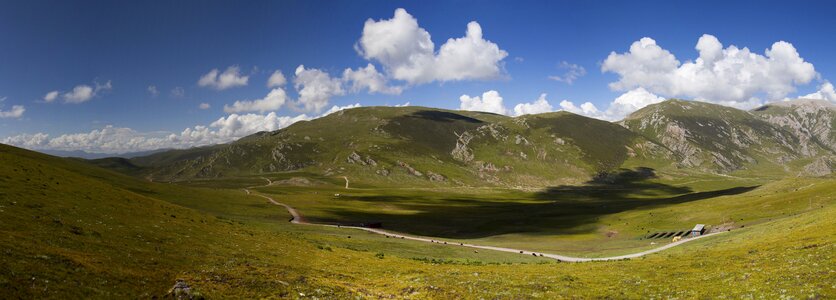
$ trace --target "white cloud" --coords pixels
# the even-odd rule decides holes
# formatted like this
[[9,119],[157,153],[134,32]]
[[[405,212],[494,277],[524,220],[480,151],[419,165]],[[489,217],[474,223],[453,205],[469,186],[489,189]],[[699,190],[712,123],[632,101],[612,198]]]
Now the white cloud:
[[87,101],[91,99],[94,94],[94,90],[91,86],[87,85],[79,85],[75,87],[74,86],[73,90],[67,93],[63,94],[63,97],[66,103],[82,103]]
[[499,77],[503,73],[502,60],[509,54],[494,43],[483,39],[482,28],[477,22],[468,22],[466,34],[463,38],[448,39],[435,54],[435,46],[428,32],[419,26],[417,20],[404,9],[398,8],[391,19],[376,21],[370,18],[365,22],[363,33],[356,47],[357,51],[367,59],[378,61],[392,78],[414,84],[428,83],[434,81],[449,81],[475,79],[490,79]]
[[402,93],[403,88],[399,86],[388,86],[387,81],[384,75],[378,72],[374,65],[370,63],[364,68],[358,68],[356,71],[349,68],[345,69],[343,73],[343,80],[346,82],[351,82],[351,86],[350,90],[355,93],[365,89],[370,93],[392,94],[396,95]]
[[473,111],[490,112],[500,114],[507,114],[508,110],[504,106],[503,99],[498,92],[494,90],[489,90],[491,91],[484,92],[481,97],[477,96],[471,97],[465,94],[460,97],[460,109],[463,110]]
[[576,64],[571,64],[563,60],[559,66],[559,68],[567,70],[564,74],[560,76],[549,76],[548,78],[555,81],[564,82],[571,85],[579,78],[585,76],[587,72],[585,68]]
[[580,105],[580,107],[576,106],[572,101],[566,100],[562,100],[559,104],[562,110],[570,112],[577,114],[600,119],[604,119],[603,118],[602,112],[598,110],[596,106],[590,102],[586,102]]
[[110,125],[103,128],[84,133],[68,134],[61,135],[50,139],[48,135],[43,133],[31,134],[24,134],[3,138],[0,142],[25,148],[37,150],[47,149],[72,151],[77,150],[99,153],[120,153],[170,148],[187,148],[213,144],[226,143],[260,131],[271,131],[286,127],[298,121],[311,119],[306,115],[302,114],[294,117],[278,116],[272,112],[266,115],[252,114],[239,115],[235,114],[220,118],[207,126],[200,125],[188,128],[179,133],[170,133],[160,132],[142,133],[129,128],[117,127]]
[[318,69],[305,69],[304,65],[299,65],[295,72],[294,85],[299,94],[299,98],[297,104],[302,106],[300,109],[306,112],[319,112],[328,105],[331,97],[343,95],[345,93],[342,88],[342,81],[338,78],[331,78],[329,74]]
[[224,105],[224,111],[228,113],[232,113],[251,112],[256,111],[262,113],[269,111],[273,111],[277,110],[288,101],[288,96],[283,88],[275,88],[268,93],[264,98],[255,100],[243,100],[235,101],[232,106]]
[[57,91],[52,91],[47,93],[43,98],[44,101],[48,103],[53,102],[58,97],[60,92],[56,90]]
[[230,88],[242,86],[246,86],[248,82],[249,76],[242,75],[238,66],[230,66],[221,74],[218,69],[213,69],[199,79],[198,85],[202,87],[209,87],[218,90],[224,90]]
[[355,104],[343,106],[332,106],[328,111],[324,112],[321,116],[326,116],[331,114],[342,110],[360,107],[363,106],[359,103],[355,103]]
[[564,100],[559,104],[563,110],[590,117],[610,121],[621,120],[629,114],[646,106],[664,101],[665,99],[647,91],[643,88],[639,87],[622,94],[611,102],[605,111],[600,111],[595,105],[590,102],[585,102],[579,107],[569,100]]
[[411,105],[410,102],[406,102],[402,104],[397,104],[393,106],[395,107],[407,107]]
[[834,85],[828,81],[826,81],[821,85],[819,86],[819,90],[813,93],[802,96],[799,98],[814,99],[818,99],[831,101],[836,102],[836,92],[834,89]]
[[211,107],[209,103],[200,103],[199,105],[199,109],[204,110],[209,109]]
[[[0,118],[20,118],[23,114],[25,111],[25,107],[22,105],[13,105],[10,110],[4,110],[0,109]],[[5,98],[0,98],[0,108],[2,108],[2,103],[7,98],[3,97]]]
[[552,105],[547,101],[546,96],[548,96],[544,93],[539,96],[539,98],[533,102],[529,103],[523,103],[517,104],[514,108],[515,115],[518,116],[528,114],[536,114],[549,112],[553,111]]
[[665,101],[665,98],[661,97],[649,92],[643,88],[640,87],[629,91],[619,96],[611,103],[606,112],[607,119],[612,120],[618,120],[622,119],[631,113],[644,107],[653,104]]
[[[102,91],[107,91],[112,89],[112,85],[111,81],[107,81],[104,85],[95,82],[95,88],[85,84],[77,85],[70,91],[63,94],[62,97],[65,103],[76,104],[83,103],[88,101],[99,94]],[[52,94],[54,91],[47,94],[44,98],[46,102],[50,102],[55,99]],[[53,100],[47,100],[51,98]]]
[[48,134],[40,133],[35,134],[24,134],[8,137],[1,140],[0,139],[0,143],[6,144],[29,149],[42,149],[48,142]]
[[683,97],[733,106],[741,108],[750,108],[761,104],[760,96],[773,100],[784,98],[787,94],[795,91],[796,85],[808,83],[818,75],[813,65],[802,59],[792,44],[782,41],[774,43],[763,55],[751,52],[748,48],[738,48],[732,45],[724,48],[717,38],[708,34],[701,36],[695,48],[699,51],[699,57],[694,60],[681,63],[673,54],[657,45],[655,40],[646,37],[633,43],[628,52],[621,54],[612,52],[602,64],[601,71],[619,74],[619,80],[610,84],[611,89],[622,91],[642,87],[652,93],[673,97]]
[[171,97],[176,98],[181,98],[185,97],[185,89],[181,87],[177,86],[179,87],[174,87],[170,92]]
[[159,92],[156,86],[152,85],[151,85],[147,87],[147,89],[148,93],[152,96],[150,97],[157,97],[159,94]]
[[281,70],[277,70],[272,73],[267,82],[267,86],[268,88],[281,87],[285,85],[287,81]]

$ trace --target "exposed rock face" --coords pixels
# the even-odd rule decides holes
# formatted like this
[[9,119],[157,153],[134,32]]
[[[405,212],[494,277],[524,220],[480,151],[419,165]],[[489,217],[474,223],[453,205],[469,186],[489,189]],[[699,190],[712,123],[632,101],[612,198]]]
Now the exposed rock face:
[[[820,144],[810,136],[804,137],[804,123],[793,119],[792,115],[782,111],[758,109],[749,112],[712,104],[697,102],[674,100],[650,106],[640,110],[621,122],[624,127],[653,139],[674,153],[680,168],[694,168],[714,172],[729,172],[745,168],[753,164],[768,163],[783,165],[802,156],[813,156],[821,150]],[[794,135],[781,127],[800,128]],[[826,132],[827,125],[820,125],[819,132]],[[826,123],[830,124],[834,118],[828,117]]]
[[458,138],[456,142],[456,147],[452,150],[451,154],[454,159],[464,162],[470,162],[474,157],[472,150],[468,148],[468,145],[473,138],[473,135],[466,131],[461,134],[455,133]]
[[833,127],[836,122],[836,105],[823,100],[808,100],[804,99],[770,104],[755,110],[754,114],[766,121],[788,131],[799,140],[796,146],[800,154],[807,157],[811,157],[820,154],[819,145],[831,151],[836,150],[836,137],[833,133]]
[[442,182],[447,180],[446,179],[443,175],[435,173],[431,171],[427,171],[427,175],[430,181]]
[[398,161],[397,163],[399,166],[404,168],[407,172],[408,173],[414,176],[421,177],[423,176],[423,173],[415,169],[408,164],[404,162]]
[[357,163],[355,164],[367,165],[367,164],[358,153],[354,152],[352,152],[347,158],[347,162],[353,164]]
[[376,171],[376,174],[383,176],[389,176],[390,172],[388,169],[381,169]]
[[820,157],[811,163],[805,166],[802,175],[813,176],[825,176],[829,175],[833,173],[834,166],[836,166],[836,157],[831,156],[829,157]]
[[363,158],[356,152],[351,152],[353,153],[349,154],[346,160],[348,163],[355,164],[359,164],[364,166],[368,165],[369,166],[377,166],[377,162],[369,156],[368,155],[364,158]]
[[526,138],[520,135],[516,135],[515,138],[515,144],[518,145],[523,144],[527,147],[530,143]]

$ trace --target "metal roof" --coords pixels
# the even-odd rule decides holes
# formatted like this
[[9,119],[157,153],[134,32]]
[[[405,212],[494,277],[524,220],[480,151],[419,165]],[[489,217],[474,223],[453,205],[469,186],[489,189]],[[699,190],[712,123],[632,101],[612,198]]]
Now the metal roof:
[[705,225],[703,224],[698,224],[691,230],[694,231],[701,231],[703,230]]

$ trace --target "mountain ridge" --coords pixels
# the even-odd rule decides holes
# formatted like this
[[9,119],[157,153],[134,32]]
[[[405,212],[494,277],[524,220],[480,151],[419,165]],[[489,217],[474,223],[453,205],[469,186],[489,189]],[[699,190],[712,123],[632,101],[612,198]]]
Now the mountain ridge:
[[272,132],[259,132],[230,143],[182,150],[173,150],[125,160],[140,169],[131,170],[148,178],[170,181],[295,171],[315,173],[324,176],[350,176],[373,184],[540,186],[581,182],[590,178],[622,169],[643,167],[671,173],[686,171],[724,174],[754,172],[777,176],[792,175],[819,176],[831,173],[836,139],[831,132],[836,116],[830,109],[816,101],[791,101],[787,103],[771,104],[749,111],[703,102],[672,99],[642,108],[619,122],[607,122],[567,112],[554,112],[513,117],[489,113],[418,107],[362,107],[340,111],[319,119],[300,122]]

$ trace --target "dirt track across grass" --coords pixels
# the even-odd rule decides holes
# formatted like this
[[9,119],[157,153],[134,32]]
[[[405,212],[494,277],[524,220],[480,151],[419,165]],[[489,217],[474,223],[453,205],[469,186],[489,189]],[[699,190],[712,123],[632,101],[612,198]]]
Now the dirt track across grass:
[[[445,245],[506,252],[550,258],[565,262],[581,262],[621,260],[635,258],[662,251],[685,243],[725,232],[725,231],[718,232],[702,235],[697,237],[687,238],[652,249],[640,252],[618,256],[594,258],[589,258],[573,257],[555,254],[500,247],[488,246],[446,241],[441,241],[423,237],[411,236],[379,229],[354,226],[345,226],[326,224],[322,224],[306,222],[300,213],[292,207],[286,204],[276,201],[271,197],[256,193],[252,193],[249,189],[243,189],[247,194],[263,198],[275,205],[284,207],[292,216],[291,223],[298,224],[350,229],[357,230],[361,230],[390,237]],[[273,183],[267,178],[268,185]]]

